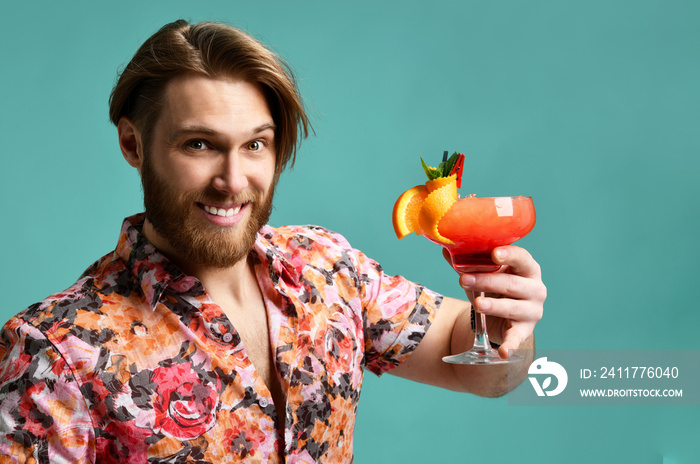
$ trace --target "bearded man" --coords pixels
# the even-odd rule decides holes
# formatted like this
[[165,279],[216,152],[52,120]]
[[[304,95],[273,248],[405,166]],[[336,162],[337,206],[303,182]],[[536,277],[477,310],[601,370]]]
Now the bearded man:
[[[71,288],[33,305],[9,320],[0,335],[0,451],[12,462],[68,463],[83,462],[352,462],[353,427],[365,368],[378,375],[387,372],[413,380],[486,396],[504,395],[508,388],[505,367],[455,366],[441,362],[442,357],[469,347],[474,336],[468,329],[469,303],[447,298],[398,276],[387,276],[377,263],[349,245],[342,236],[317,226],[267,226],[276,182],[286,166],[293,163],[299,140],[308,134],[309,124],[291,72],[278,57],[244,32],[222,24],[175,21],[149,38],[122,72],[110,98],[110,118],[117,127],[120,147],[127,162],[138,170],[143,184],[145,212],[125,219],[116,249],[93,264]],[[465,290],[499,293],[501,298],[477,298],[474,308],[488,314],[500,355],[507,358],[509,349],[534,347],[532,331],[541,314],[546,293],[538,265],[525,250],[514,246],[497,248],[493,258],[509,272],[460,277]]]

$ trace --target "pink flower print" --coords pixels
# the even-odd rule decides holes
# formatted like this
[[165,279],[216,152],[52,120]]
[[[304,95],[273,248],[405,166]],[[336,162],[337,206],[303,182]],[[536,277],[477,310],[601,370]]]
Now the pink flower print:
[[216,413],[219,403],[218,389],[194,370],[191,362],[156,368],[153,374],[153,381],[157,386],[156,396],[153,403],[156,415],[154,430],[178,439],[190,439],[200,436],[213,427],[216,420]]

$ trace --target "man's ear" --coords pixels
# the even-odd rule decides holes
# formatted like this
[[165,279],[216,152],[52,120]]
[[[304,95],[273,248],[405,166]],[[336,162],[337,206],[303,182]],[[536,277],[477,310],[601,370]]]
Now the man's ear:
[[141,167],[143,163],[143,140],[140,132],[129,118],[125,117],[121,117],[118,123],[118,135],[120,148],[125,159],[131,166],[137,168],[141,173]]

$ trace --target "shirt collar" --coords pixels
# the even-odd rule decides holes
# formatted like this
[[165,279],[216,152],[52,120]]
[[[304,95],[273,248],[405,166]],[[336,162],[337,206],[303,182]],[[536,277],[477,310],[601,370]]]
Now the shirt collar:
[[116,251],[117,255],[124,261],[139,283],[145,296],[151,307],[155,308],[166,288],[171,284],[187,276],[155,248],[145,237],[142,232],[142,228],[145,216],[144,212],[124,219]]
[[[145,214],[141,213],[126,218],[123,223],[116,251],[118,256],[123,260],[141,286],[144,295],[152,308],[156,307],[166,288],[172,284],[181,283],[175,287],[180,291],[188,290],[197,284],[201,285],[196,278],[185,275],[180,269],[157,250],[146,238],[142,232]],[[275,229],[266,224],[258,233],[252,251],[262,262],[267,264],[270,275],[274,284],[278,285],[280,279],[289,286],[299,287],[303,263],[299,258],[282,250],[273,240],[278,236]]]
[[266,225],[259,230],[253,249],[253,251],[263,263],[267,263],[270,276],[274,284],[278,285],[280,279],[290,286],[295,287],[299,286],[302,273],[303,263],[301,259],[297,256],[284,250],[280,245],[274,242],[275,239],[280,237],[272,226]]

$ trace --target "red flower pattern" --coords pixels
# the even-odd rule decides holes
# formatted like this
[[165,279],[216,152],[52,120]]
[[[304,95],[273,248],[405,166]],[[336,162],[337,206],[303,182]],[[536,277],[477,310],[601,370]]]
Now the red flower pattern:
[[171,437],[182,439],[189,439],[197,437],[203,434],[213,426],[216,418],[215,413],[220,399],[216,388],[197,374],[191,362],[156,368],[153,373],[153,381],[157,387],[153,403],[156,413],[155,432],[161,431]]

